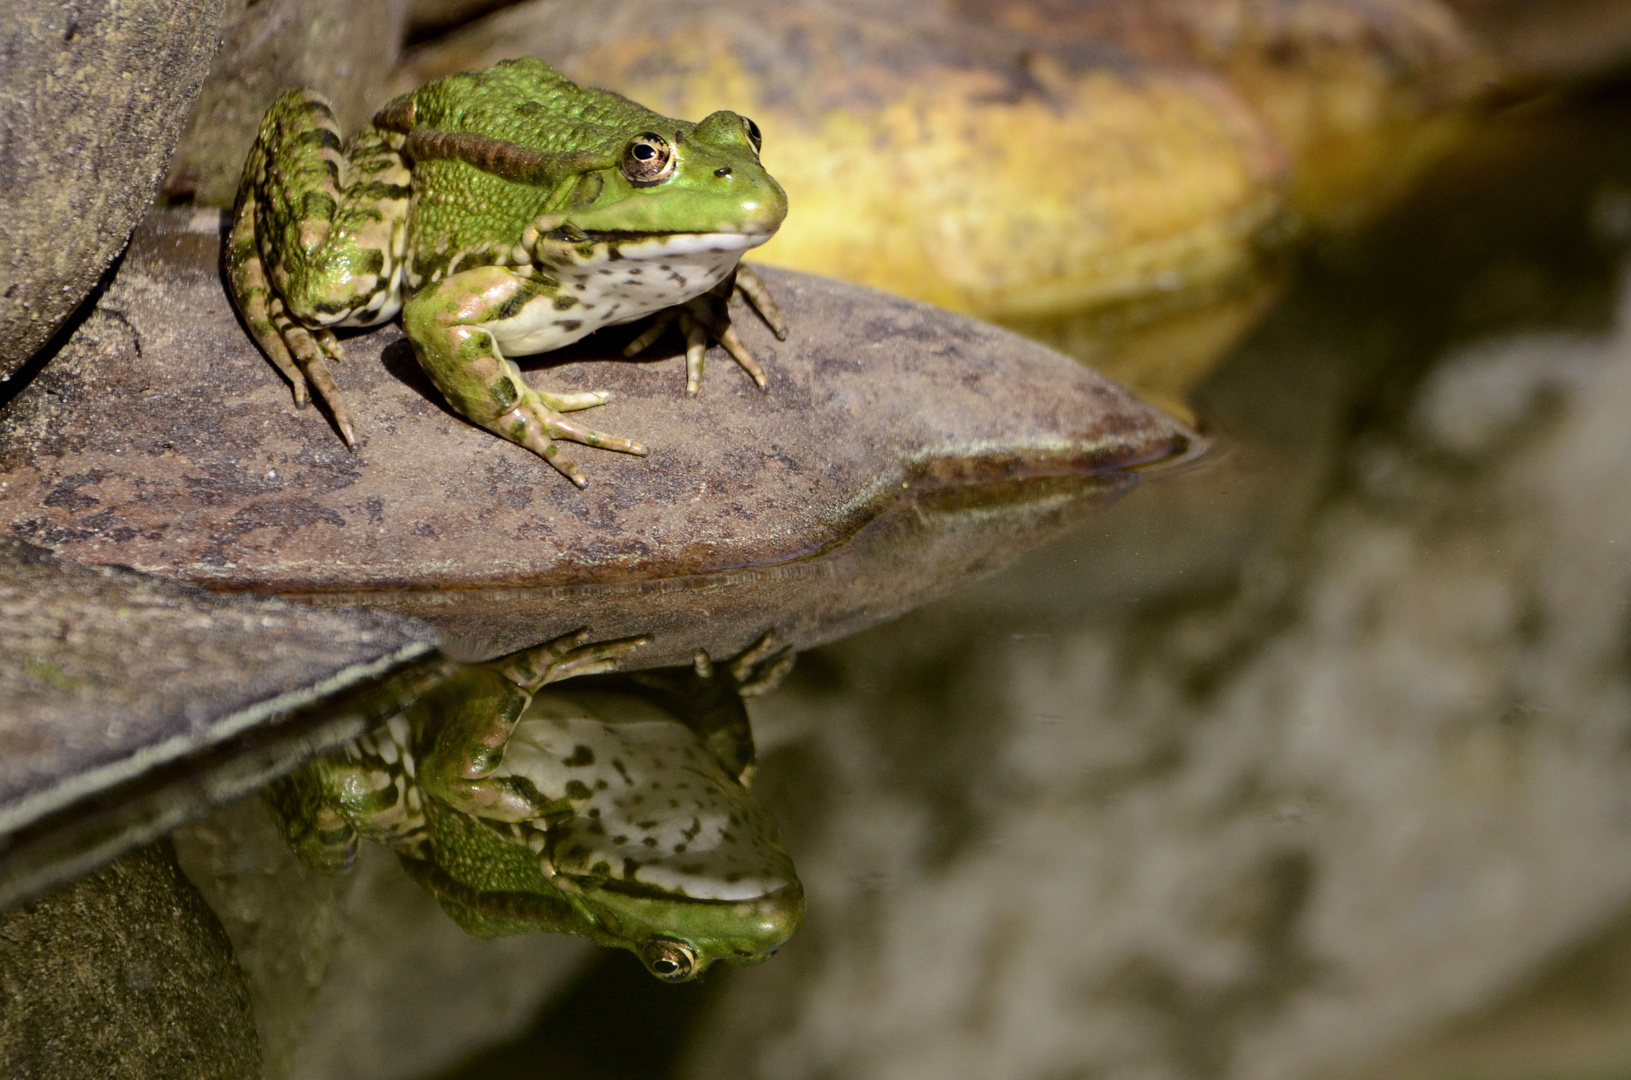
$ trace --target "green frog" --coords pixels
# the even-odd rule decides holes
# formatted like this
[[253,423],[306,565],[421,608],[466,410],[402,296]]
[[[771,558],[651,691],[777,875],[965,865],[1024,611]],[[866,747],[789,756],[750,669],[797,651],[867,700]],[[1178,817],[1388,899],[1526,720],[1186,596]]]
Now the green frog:
[[589,644],[581,632],[487,663],[468,665],[376,730],[274,784],[267,792],[291,847],[308,864],[333,873],[350,868],[361,837],[382,841],[396,851],[404,867],[468,933],[487,937],[543,930],[570,933],[635,952],[651,973],[668,982],[689,981],[717,961],[757,963],[778,949],[803,918],[803,891],[773,820],[748,792],[756,756],[742,699],[775,684],[792,655],[773,656],[770,636],[728,664],[713,664],[701,652],[691,667],[606,675],[647,638]]
[[687,394],[698,393],[708,339],[717,339],[762,390],[767,376],[730,325],[728,302],[736,291],[753,305],[780,339],[786,324],[760,279],[738,266],[742,253],[769,240],[786,216],[786,194],[760,163],[761,132],[751,119],[720,110],[695,123],[667,118],[618,95],[577,85],[540,61],[525,58],[432,82],[389,103],[346,145],[325,98],[310,90],[289,90],[273,104],[262,123],[239,185],[226,261],[230,291],[254,339],[294,387],[295,403],[303,408],[315,391],[350,449],[358,448],[355,427],[329,366],[345,357],[334,328],[373,326],[400,316],[420,364],[450,405],[469,420],[540,455],[581,489],[587,480],[557,445],[562,440],[643,456],[641,444],[594,430],[569,414],[606,403],[607,392],[554,393],[532,388],[511,357],[558,349],[606,326],[657,316],[624,352],[636,356],[674,324],[686,337]]

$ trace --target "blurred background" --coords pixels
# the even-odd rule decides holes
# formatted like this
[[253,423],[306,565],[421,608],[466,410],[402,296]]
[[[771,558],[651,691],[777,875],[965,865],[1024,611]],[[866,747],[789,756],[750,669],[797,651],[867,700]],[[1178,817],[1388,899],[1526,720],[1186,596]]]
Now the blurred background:
[[220,855],[259,826],[252,806],[178,834],[176,848],[249,969],[267,1077],[1097,1080],[1607,1080],[1631,1076],[1631,83],[1631,1],[1613,0],[950,0],[761,4],[688,0],[226,0],[220,46],[157,194],[163,204],[227,206],[261,112],[286,84],[321,88],[353,131],[386,99],[425,80],[527,54],[678,117],[729,107],[755,118],[793,211],[762,261],[861,282],[999,322],[1095,366],[1208,434],[1211,453],[1181,471],[1154,476],[1076,533],[901,619],[804,655],[785,685],[750,706],[762,762],[754,790],[775,812],[809,895],[806,925],[772,962],[677,987],[656,984],[632,956],[550,939],[405,946],[387,930],[441,916],[388,862],[367,862],[339,908],[318,884],[280,885],[328,943],[353,935],[285,1005],[266,989],[283,976],[243,893],[206,879],[211,858],[254,870],[287,858],[272,840]]

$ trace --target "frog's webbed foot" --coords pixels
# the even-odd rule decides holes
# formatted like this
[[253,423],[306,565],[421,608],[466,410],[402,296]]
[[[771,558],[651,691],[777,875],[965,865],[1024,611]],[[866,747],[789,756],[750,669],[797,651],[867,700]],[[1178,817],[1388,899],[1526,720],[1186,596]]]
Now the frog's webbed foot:
[[577,676],[605,673],[616,669],[624,658],[653,639],[648,634],[604,642],[588,642],[588,629],[581,629],[531,648],[519,651],[492,662],[504,676],[529,693],[534,693],[544,685]]
[[691,671],[639,672],[633,678],[668,697],[670,709],[699,736],[717,760],[745,787],[750,787],[754,776],[756,756],[749,719],[742,699],[762,695],[773,689],[792,668],[795,656],[791,649],[778,649],[773,629],[734,658],[715,663],[702,648],[694,654]]
[[328,363],[342,363],[346,356],[333,332],[325,328],[310,329],[293,317],[284,300],[269,285],[262,261],[255,251],[252,212],[240,212],[234,236],[230,267],[235,298],[255,341],[292,386],[296,407],[305,409],[313,391],[329,412],[349,449],[355,451],[358,445],[351,419]]
[[521,400],[514,408],[492,420],[483,422],[483,426],[542,457],[581,490],[587,486],[587,478],[571,459],[560,452],[559,441],[571,441],[597,448],[644,456],[647,452],[644,446],[634,441],[596,430],[564,414],[599,406],[610,399],[609,393],[602,391],[561,394],[543,392],[522,384]]
[[737,334],[731,322],[729,300],[738,293],[756,310],[779,339],[786,339],[787,329],[784,317],[763,281],[749,268],[739,265],[733,276],[728,277],[713,289],[684,303],[658,312],[645,330],[625,347],[624,357],[633,357],[651,346],[672,326],[677,326],[686,341],[687,396],[695,396],[699,390],[709,340],[718,341],[762,390],[768,390],[768,380],[763,370]]
[[308,386],[330,414],[349,450],[356,452],[358,443],[349,413],[328,363],[343,363],[346,358],[343,348],[331,330],[325,328],[309,329],[296,322],[288,315],[281,300],[275,298],[270,306],[271,320],[277,334],[260,339],[275,364],[293,386],[295,403],[298,408],[306,408],[310,399]]
[[318,764],[309,762],[293,773],[272,782],[263,795],[272,810],[285,843],[305,864],[326,873],[340,873],[350,870],[357,856],[359,833],[328,796]]

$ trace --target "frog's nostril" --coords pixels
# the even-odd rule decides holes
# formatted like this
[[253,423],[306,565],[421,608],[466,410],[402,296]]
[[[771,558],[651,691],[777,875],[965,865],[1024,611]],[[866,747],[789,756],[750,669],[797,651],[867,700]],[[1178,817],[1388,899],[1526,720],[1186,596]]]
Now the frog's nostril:
[[716,177],[725,178],[732,175],[732,169],[728,165],[715,170],[714,174]]

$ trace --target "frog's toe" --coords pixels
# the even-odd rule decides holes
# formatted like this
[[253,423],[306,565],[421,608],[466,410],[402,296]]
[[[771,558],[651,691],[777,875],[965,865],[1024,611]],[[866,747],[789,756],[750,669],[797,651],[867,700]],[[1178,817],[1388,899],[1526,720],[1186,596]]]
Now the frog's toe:
[[788,328],[784,316],[769,289],[758,275],[747,265],[739,265],[736,272],[735,289],[758,313],[779,340],[787,340]]
[[736,333],[734,327],[727,324],[719,335],[720,343],[747,373],[761,390],[768,390],[768,380],[766,374]]
[[624,658],[654,640],[647,634],[609,641],[588,642],[589,631],[585,628],[509,655],[494,662],[505,677],[532,694],[545,684],[580,675],[599,673],[615,669]]
[[606,391],[596,391],[561,394],[552,394],[539,391],[539,396],[550,409],[560,413],[584,410],[604,404],[611,399],[611,393]]
[[545,423],[550,437],[554,439],[564,439],[601,449],[606,449],[641,456],[647,455],[646,447],[632,440],[603,433],[564,416],[546,417]]
[[624,358],[631,358],[639,354],[656,342],[679,315],[680,309],[670,308],[659,312],[653,316],[647,327],[624,348],[623,353]]
[[[693,397],[699,393],[709,342],[718,341],[761,390],[768,390],[767,375],[732,327],[726,296],[716,290],[655,314],[647,328],[626,346],[622,355],[631,358],[653,345],[670,326],[676,326],[686,340],[686,396]],[[756,308],[761,302],[768,306],[760,311],[780,337],[785,337],[786,327],[779,310],[760,281],[749,273],[752,284],[747,286]],[[739,268],[738,286],[743,284],[743,271]]]
[[283,330],[282,337],[304,375],[304,383],[297,384],[296,401],[300,405],[305,384],[309,384],[316,396],[328,410],[348,449],[356,451],[358,443],[348,410],[328,365],[329,359],[341,360],[345,354],[333,334],[325,330],[313,333],[300,326],[293,325]]
[[262,296],[253,296],[246,304],[248,312],[245,316],[258,343],[277,368],[291,384],[296,407],[304,409],[310,402],[307,381],[288,344],[288,336],[300,327],[288,315],[280,299],[274,297],[268,305]]
[[740,654],[732,660],[730,665],[733,677],[739,682],[745,682],[756,666],[775,651],[777,642],[773,627]]
[[606,642],[598,642],[581,645],[570,650],[553,663],[544,682],[554,682],[582,675],[599,674],[615,670],[626,657],[653,640],[648,634]]
[[797,655],[789,648],[778,650],[775,632],[773,628],[746,650],[730,662],[731,675],[738,685],[738,693],[744,697],[760,696],[775,688],[792,669]]
[[643,446],[633,441],[594,430],[546,406],[540,394],[538,400],[525,402],[488,425],[490,429],[540,456],[580,489],[587,487],[587,479],[575,463],[562,452],[556,440],[570,440],[594,447],[644,456],[647,452]]
[[765,665],[738,686],[738,694],[745,698],[762,696],[774,690],[793,669],[797,656],[793,651],[787,650]]
[[330,329],[323,328],[312,331],[312,336],[319,346],[327,360],[337,364],[345,363],[346,358],[343,348],[335,334]]
[[684,312],[679,321],[687,343],[686,360],[686,396],[695,397],[699,391],[704,368],[708,337],[706,328],[701,321],[689,312]]
[[282,337],[274,329],[268,328],[270,332],[258,337],[259,342],[270,359],[291,385],[296,408],[303,409],[309,405],[310,397],[306,378],[291,354]]

